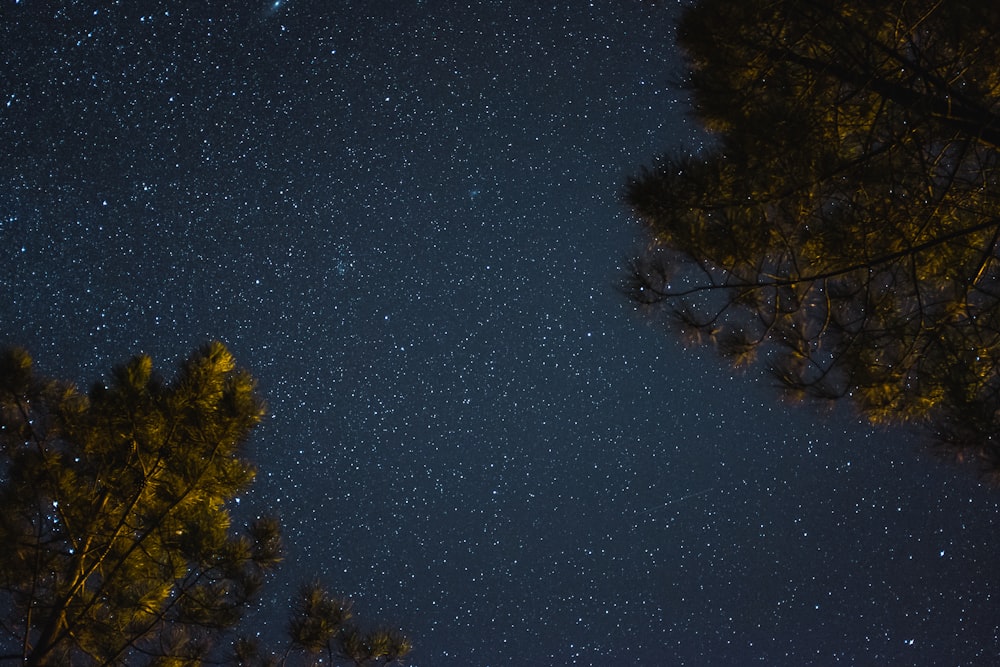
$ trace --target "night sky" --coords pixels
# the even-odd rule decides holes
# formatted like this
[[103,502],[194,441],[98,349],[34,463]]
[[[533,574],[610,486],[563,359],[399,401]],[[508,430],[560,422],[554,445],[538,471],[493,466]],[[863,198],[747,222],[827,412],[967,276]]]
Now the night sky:
[[972,470],[940,465],[906,431],[875,431],[843,408],[830,413],[784,404],[761,373],[735,375],[709,351],[685,348],[663,325],[634,310],[614,288],[625,259],[643,242],[618,197],[626,176],[667,149],[696,148],[703,139],[677,86],[682,65],[672,40],[676,3],[609,0],[554,3],[422,0],[210,2],[0,0],[0,342],[27,346],[42,371],[86,386],[135,353],[151,354],[165,372],[207,339],[221,339],[258,379],[271,414],[249,443],[260,474],[238,513],[279,513],[289,553],[248,625],[270,638],[282,630],[289,597],[299,583],[318,575],[334,591],[354,598],[358,618],[391,622],[413,637],[415,665],[993,665],[1000,653],[998,493],[981,486]]

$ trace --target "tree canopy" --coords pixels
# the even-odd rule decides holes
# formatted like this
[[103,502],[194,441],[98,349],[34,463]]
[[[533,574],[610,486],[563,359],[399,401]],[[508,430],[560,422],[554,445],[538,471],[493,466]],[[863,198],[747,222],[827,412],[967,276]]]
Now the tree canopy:
[[356,664],[384,664],[409,652],[409,640],[386,629],[363,634],[351,621],[350,602],[330,597],[318,584],[305,587],[290,617],[288,648],[279,658],[244,640],[223,644],[260,588],[264,578],[280,561],[281,547],[277,520],[262,517],[240,532],[233,530],[227,504],[248,487],[256,471],[243,454],[243,444],[265,413],[251,376],[238,368],[225,346],[213,342],[192,354],[169,383],[154,373],[150,357],[140,356],[115,369],[108,383],[99,383],[85,396],[68,383],[38,376],[27,352],[13,348],[0,354],[0,659],[31,665],[68,664],[193,665],[209,658],[243,664],[285,664],[295,654],[307,657],[321,653]]
[[1000,479],[1000,277],[996,253],[1000,228],[1000,9],[993,3],[953,0],[896,0],[874,3],[815,0],[701,0],[683,12],[677,35],[689,63],[686,78],[697,117],[712,135],[703,149],[666,156],[628,181],[625,200],[649,232],[650,247],[631,264],[625,290],[641,305],[663,308],[695,338],[711,341],[737,364],[765,363],[792,395],[848,399],[875,422],[921,423],[955,459],[976,458],[994,479]]

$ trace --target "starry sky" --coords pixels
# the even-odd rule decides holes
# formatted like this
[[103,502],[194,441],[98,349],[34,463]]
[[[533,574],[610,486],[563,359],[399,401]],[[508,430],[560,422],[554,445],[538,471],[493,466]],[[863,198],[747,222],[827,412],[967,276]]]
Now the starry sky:
[[357,616],[398,624],[414,639],[413,665],[990,665],[1000,654],[997,497],[972,472],[939,464],[905,431],[874,431],[845,408],[828,412],[784,404],[759,372],[735,375],[709,351],[685,348],[658,322],[634,310],[614,288],[624,262],[643,242],[618,197],[626,176],[662,152],[704,142],[677,81],[683,68],[672,37],[678,3],[613,0],[453,2],[444,0],[209,2],[0,0],[0,342],[28,347],[43,372],[87,385],[133,354],[149,353],[165,371],[205,340],[221,339],[259,380],[271,414],[248,445],[260,475],[237,512],[276,512],[283,521],[288,557],[247,624],[266,637],[278,636],[292,591],[314,575],[355,602]]

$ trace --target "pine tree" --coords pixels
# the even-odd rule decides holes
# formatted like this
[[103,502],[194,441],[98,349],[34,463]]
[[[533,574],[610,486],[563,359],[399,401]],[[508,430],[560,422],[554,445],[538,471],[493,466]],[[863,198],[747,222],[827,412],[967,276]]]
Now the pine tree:
[[850,400],[875,422],[922,423],[951,456],[981,460],[988,474],[1000,479],[1000,288],[996,246],[1000,233],[1000,55],[1000,10],[993,3],[895,0],[879,3],[796,0],[701,1],[685,11],[677,31],[689,64],[688,82],[697,116],[712,135],[703,151],[667,157],[628,181],[624,199],[649,231],[650,249],[632,263],[625,290],[641,305],[663,308],[696,339],[711,341],[739,365],[763,360],[792,395]]
[[[84,396],[70,384],[37,376],[28,353],[14,348],[0,354],[0,594],[0,658],[28,665],[194,665],[223,654],[222,647],[269,572],[279,563],[281,546],[277,521],[265,517],[239,532],[233,530],[227,505],[251,483],[256,470],[242,453],[244,443],[265,412],[250,374],[238,369],[226,348],[216,341],[191,354],[169,383],[153,372],[151,358],[141,356],[114,370],[109,382],[97,384]],[[310,590],[320,606],[299,606],[293,617],[290,649],[315,650],[319,638],[303,646],[303,637],[333,638],[353,631],[346,601],[340,601],[340,615],[332,618],[328,595],[315,585]],[[384,664],[409,652],[409,640],[390,632],[392,642],[383,650],[338,655],[359,664]],[[243,640],[231,654],[232,663],[250,664],[240,657],[249,644]],[[321,626],[310,620],[316,617],[329,622]]]

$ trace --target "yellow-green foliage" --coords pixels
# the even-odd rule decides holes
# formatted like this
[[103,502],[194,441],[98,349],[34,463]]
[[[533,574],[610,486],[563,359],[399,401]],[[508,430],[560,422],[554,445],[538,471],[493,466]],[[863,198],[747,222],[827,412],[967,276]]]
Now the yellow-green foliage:
[[[677,33],[690,63],[690,86],[697,116],[716,136],[701,153],[668,159],[636,176],[627,186],[625,199],[648,228],[654,252],[636,261],[628,286],[640,304],[666,302],[686,329],[714,342],[739,365],[765,358],[791,392],[831,398],[846,396],[875,422],[928,422],[939,440],[1000,462],[1000,444],[994,455],[980,449],[1000,428],[995,418],[962,419],[974,405],[982,416],[1000,414],[1000,375],[997,364],[1000,339],[1000,197],[1000,9],[993,3],[896,0],[882,3],[701,0],[684,13]],[[968,370],[965,382],[957,382],[953,368],[957,362]]]
[[11,594],[5,602],[7,643],[22,650],[27,664],[46,664],[71,659],[82,664],[126,663],[132,651],[158,653],[169,628],[177,654],[161,654],[163,664],[187,664],[207,648],[206,631],[233,626],[264,572],[278,562],[276,531],[264,525],[245,536],[233,534],[227,504],[253,480],[253,468],[241,455],[242,445],[264,413],[251,377],[238,369],[223,344],[213,342],[192,354],[168,382],[155,374],[150,357],[140,356],[115,369],[107,384],[99,384],[86,396],[69,385],[36,376],[27,353],[10,349],[0,359],[0,444],[6,457],[0,488],[0,580]]

